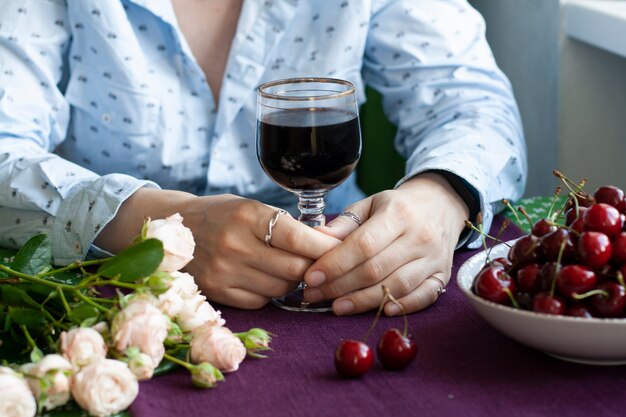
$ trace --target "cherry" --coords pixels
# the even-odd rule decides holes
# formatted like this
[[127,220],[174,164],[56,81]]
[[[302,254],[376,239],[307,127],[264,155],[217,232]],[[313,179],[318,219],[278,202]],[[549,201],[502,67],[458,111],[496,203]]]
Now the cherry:
[[575,317],[588,318],[592,318],[593,316],[586,305],[580,302],[576,302],[567,307],[564,315]]
[[626,263],[626,232],[621,232],[613,238],[611,243],[612,249],[612,260],[618,264],[622,264]]
[[612,253],[612,249],[610,241],[607,235],[603,233],[592,231],[582,232],[577,243],[577,250],[581,263],[586,266],[593,269],[599,269],[605,266],[611,258]]
[[595,288],[597,281],[596,274],[591,269],[578,265],[567,265],[562,267],[557,275],[556,281],[556,285],[560,293],[569,298],[574,298],[574,295],[585,293]]
[[548,292],[541,292],[533,297],[532,304],[532,310],[539,313],[549,314],[556,315],[562,315],[565,311],[565,302],[559,297],[555,295],[552,295]]
[[596,190],[593,195],[597,203],[604,203],[612,206],[617,208],[623,202],[624,198],[624,192],[620,188],[613,186],[610,185],[606,186],[602,186],[597,189]]
[[481,297],[499,304],[510,304],[512,295],[515,291],[515,283],[511,277],[502,267],[496,266],[488,266],[483,268],[476,277],[474,283],[475,293]]
[[398,370],[406,368],[415,358],[417,353],[417,344],[407,336],[405,336],[396,328],[386,330],[379,340],[377,347],[377,352],[378,358],[385,368],[392,370]]
[[532,233],[534,236],[541,237],[549,233],[553,232],[557,230],[557,226],[551,221],[547,219],[543,218],[534,223],[532,227]]
[[525,235],[516,241],[509,251],[508,256],[509,260],[517,267],[530,263],[539,262],[539,238],[533,235]]
[[494,266],[501,266],[506,270],[510,269],[512,265],[510,260],[508,259],[503,257],[499,257],[492,260],[491,260],[490,264]]
[[570,236],[570,233],[567,229],[561,228],[542,237],[540,241],[540,250],[544,258],[549,261],[557,261],[563,242],[565,242],[565,246],[563,249],[562,260],[571,259],[575,253],[574,246]]
[[542,291],[542,278],[540,273],[541,269],[540,265],[536,263],[532,263],[525,266],[517,271],[516,278],[517,286],[517,290],[522,293],[527,293],[533,295],[541,291]]
[[334,363],[336,368],[340,375],[350,378],[359,377],[366,373],[372,366],[374,358],[371,348],[363,342],[355,340],[347,339],[340,342],[336,350]]
[[561,265],[556,262],[547,262],[541,267],[540,276],[541,287],[541,291],[548,291],[551,289],[553,281],[556,280],[557,273],[560,271]]
[[590,302],[594,311],[598,316],[605,317],[618,317],[622,315],[626,307],[626,289],[620,283],[608,281],[598,285],[597,289],[603,292],[593,295]]
[[578,212],[574,206],[566,211],[566,225],[571,225],[576,219],[581,218],[582,218],[584,214],[588,209],[587,207],[578,207]]
[[595,203],[583,215],[585,231],[594,231],[603,233],[610,237],[617,235],[622,230],[622,222],[619,211],[614,207],[610,205],[602,203]]

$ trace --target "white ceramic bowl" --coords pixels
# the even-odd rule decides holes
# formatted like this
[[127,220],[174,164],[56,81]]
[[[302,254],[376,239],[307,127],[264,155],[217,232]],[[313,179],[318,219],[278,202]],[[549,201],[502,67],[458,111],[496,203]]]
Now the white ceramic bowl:
[[[609,365],[626,364],[626,319],[616,319],[582,318],[541,314],[497,304],[479,297],[471,291],[473,279],[486,262],[486,253],[483,251],[466,261],[458,271],[457,279],[458,285],[471,304],[484,319],[503,334],[521,343],[561,359],[588,364]],[[491,259],[507,255],[508,248],[502,244],[494,247],[490,255]]]

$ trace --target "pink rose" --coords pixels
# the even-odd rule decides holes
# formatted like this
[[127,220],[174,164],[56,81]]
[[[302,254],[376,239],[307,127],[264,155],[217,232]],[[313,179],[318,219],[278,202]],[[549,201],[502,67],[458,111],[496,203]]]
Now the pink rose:
[[154,238],[162,241],[164,250],[164,258],[157,270],[168,272],[177,271],[181,269],[193,259],[193,254],[195,247],[195,242],[191,230],[184,226],[182,216],[178,213],[163,219],[156,220],[147,222],[145,238]]
[[153,375],[155,368],[152,358],[148,355],[144,353],[139,353],[128,360],[128,366],[131,371],[136,377],[139,381],[146,380],[150,379]]
[[50,410],[63,405],[69,401],[70,397],[70,377],[73,368],[71,363],[63,356],[56,354],[48,354],[37,363],[30,363],[23,366],[22,370],[26,377],[31,390],[34,395],[40,403],[45,409]]
[[197,292],[193,297],[188,298],[184,298],[184,303],[176,318],[177,322],[183,331],[193,331],[199,327],[207,323],[212,326],[222,326],[225,324],[225,320],[221,318],[221,312],[215,309],[206,301],[206,297]]
[[99,332],[91,328],[74,328],[67,332],[62,332],[60,336],[60,348],[63,355],[76,367],[81,367],[93,362],[106,358],[107,348],[102,336]]
[[207,323],[197,329],[191,343],[190,352],[191,359],[195,363],[207,362],[224,372],[232,372],[237,370],[240,363],[244,360],[247,351],[240,339],[231,332],[228,328],[211,325]]
[[74,400],[91,415],[98,417],[110,416],[126,409],[134,400],[138,394],[138,383],[136,378],[125,363],[110,359],[105,359],[86,366],[79,371],[73,379],[71,391]]
[[158,295],[157,305],[161,310],[170,317],[173,318],[180,312],[188,298],[192,297],[198,292],[198,288],[193,277],[190,274],[177,271],[174,271],[169,273],[172,278],[171,286],[165,293]]
[[0,367],[0,416],[7,417],[31,417],[35,416],[37,409],[36,401],[32,394],[26,381],[17,373],[7,367]]
[[169,324],[168,320],[159,309],[152,305],[150,301],[140,298],[133,300],[122,310],[113,319],[111,331],[113,344],[118,351],[122,352],[131,347],[137,347],[141,352],[146,354],[151,357],[154,367],[158,366],[162,359],[165,352],[164,346],[164,342],[167,337]]

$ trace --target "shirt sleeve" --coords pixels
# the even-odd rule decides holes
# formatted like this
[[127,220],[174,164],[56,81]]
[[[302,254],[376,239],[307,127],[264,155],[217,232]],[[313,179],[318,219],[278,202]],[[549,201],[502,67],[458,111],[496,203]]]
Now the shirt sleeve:
[[[486,40],[484,19],[464,0],[427,0],[417,3],[407,0],[379,1],[375,8],[366,47],[363,74],[367,83],[381,93],[386,115],[398,128],[394,145],[407,160],[407,174],[397,185],[418,174],[427,171],[444,171],[460,178],[470,188],[469,192],[478,196],[485,230],[490,227],[494,212],[502,208],[501,199],[515,200],[521,197],[525,186],[527,169],[526,151],[519,114],[509,81],[498,68]],[[475,247],[481,243],[476,235],[469,238],[469,247]]]
[[157,186],[149,182],[118,174],[100,176],[58,156],[52,152],[66,137],[71,109],[60,88],[65,68],[65,58],[70,40],[64,0],[35,1],[26,0],[19,2],[0,1],[0,245],[15,248],[20,246],[34,234],[47,233],[52,241],[53,256],[55,264],[65,264],[84,258],[93,241],[102,229],[115,215],[124,200],[142,186]]

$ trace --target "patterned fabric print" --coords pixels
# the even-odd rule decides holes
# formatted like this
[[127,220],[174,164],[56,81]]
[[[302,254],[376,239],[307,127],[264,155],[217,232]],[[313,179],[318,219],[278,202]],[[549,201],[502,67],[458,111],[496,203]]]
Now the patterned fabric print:
[[[491,202],[519,198],[525,182],[526,160],[520,123],[508,81],[496,66],[484,37],[484,20],[463,0],[371,0],[331,2],[326,0],[245,0],[226,68],[219,103],[215,103],[203,73],[184,40],[169,0],[27,0],[0,2],[0,245],[16,247],[36,232],[50,233],[56,263],[67,263],[84,256],[100,230],[112,219],[122,202],[140,187],[163,187],[201,194],[236,193],[296,212],[296,197],[275,185],[260,169],[255,152],[256,86],[268,80],[300,76],[329,76],[353,81],[363,103],[365,82],[383,93],[387,115],[399,128],[395,143],[400,152],[408,158],[407,178],[429,169],[449,170],[467,181],[479,195],[487,224],[492,218]],[[344,206],[363,197],[352,177],[327,197],[327,213],[340,212]]]
[[[534,224],[537,221],[548,216],[551,207],[553,203],[553,197],[538,196],[520,199],[512,204],[514,208],[523,207],[527,213],[530,219],[530,223]],[[507,208],[503,213],[505,217],[515,224],[526,233],[530,233],[531,227],[528,221],[527,221],[518,213],[519,219]],[[552,209],[552,213],[556,212],[564,206],[567,197],[559,196],[554,204],[554,209]],[[563,223],[563,217],[560,217],[556,222]]]

